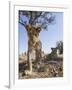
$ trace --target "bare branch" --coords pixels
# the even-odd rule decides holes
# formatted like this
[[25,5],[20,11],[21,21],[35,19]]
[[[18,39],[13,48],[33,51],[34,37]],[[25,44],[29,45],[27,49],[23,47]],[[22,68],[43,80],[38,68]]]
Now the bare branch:
[[35,17],[31,24],[33,24],[35,20],[39,18],[41,16],[42,12],[40,12],[40,14]]
[[24,26],[25,26],[24,23],[23,23],[19,21],[20,24]]
[[[46,29],[49,24],[52,24],[55,19],[55,16],[51,13],[53,12],[49,12],[35,11],[24,11],[20,10],[19,13],[19,15],[26,16],[28,19],[29,20],[28,23],[35,26],[38,26],[44,29]],[[24,22],[24,21],[20,16],[20,20],[19,20],[22,25],[26,25],[27,23],[28,22]]]

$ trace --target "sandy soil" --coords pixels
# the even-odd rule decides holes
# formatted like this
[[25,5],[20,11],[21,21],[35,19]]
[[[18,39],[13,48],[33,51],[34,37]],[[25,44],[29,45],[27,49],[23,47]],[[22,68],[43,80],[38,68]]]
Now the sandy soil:
[[63,60],[57,61],[52,61],[54,60],[50,61],[44,62],[43,63],[36,65],[38,64],[33,63],[33,71],[31,75],[25,75],[25,70],[27,70],[27,66],[28,68],[27,63],[23,62],[19,63],[19,79],[24,79],[37,78],[46,78],[59,77],[63,77]]

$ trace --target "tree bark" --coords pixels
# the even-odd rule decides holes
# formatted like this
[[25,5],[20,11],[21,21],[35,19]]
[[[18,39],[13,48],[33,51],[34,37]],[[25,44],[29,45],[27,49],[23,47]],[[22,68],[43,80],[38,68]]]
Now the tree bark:
[[32,57],[31,59],[32,55],[32,50],[30,48],[29,41],[28,44],[28,67],[29,71],[33,72],[32,71]]

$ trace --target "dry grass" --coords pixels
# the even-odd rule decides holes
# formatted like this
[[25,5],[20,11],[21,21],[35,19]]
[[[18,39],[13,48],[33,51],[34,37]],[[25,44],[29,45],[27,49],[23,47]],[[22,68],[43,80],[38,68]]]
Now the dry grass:
[[24,71],[27,70],[27,66],[28,67],[26,62],[20,63],[19,66],[19,79],[24,79],[37,78],[46,78],[59,77],[63,77],[63,60],[59,60],[61,61],[48,61],[42,62],[40,65],[39,63],[37,64],[33,63],[33,71],[31,75],[25,75]]

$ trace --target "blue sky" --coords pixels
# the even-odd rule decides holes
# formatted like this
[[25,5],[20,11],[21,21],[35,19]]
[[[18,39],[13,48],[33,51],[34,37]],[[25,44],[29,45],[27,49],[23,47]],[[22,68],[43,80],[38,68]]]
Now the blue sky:
[[[55,47],[56,46],[56,42],[62,40],[63,42],[63,13],[61,12],[53,12],[53,13],[55,16],[55,20],[54,24],[48,25],[48,27],[46,31],[45,30],[40,33],[40,36],[39,36],[42,43],[42,50],[46,53],[50,53],[51,51],[51,47]],[[28,40],[27,33],[24,27],[20,24],[19,25],[19,34],[18,39],[19,37],[19,54],[26,52],[27,52],[28,45],[27,44]],[[28,21],[29,20],[25,17],[22,17],[24,21]]]

